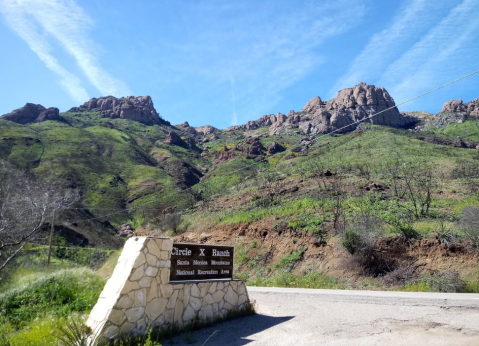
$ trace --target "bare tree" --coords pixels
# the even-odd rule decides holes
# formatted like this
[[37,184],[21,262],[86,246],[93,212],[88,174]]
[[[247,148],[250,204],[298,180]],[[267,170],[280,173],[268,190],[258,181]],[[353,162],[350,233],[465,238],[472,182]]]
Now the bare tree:
[[397,157],[395,161],[385,169],[390,178],[390,181],[394,195],[399,198],[403,198],[406,194],[407,190],[406,184],[404,182],[403,176],[403,172],[404,164],[401,158],[400,154],[396,153]]
[[414,208],[414,216],[417,218],[427,215],[432,201],[432,191],[434,187],[433,176],[433,172],[432,168],[426,165],[425,166],[408,164],[404,169],[404,181],[408,191],[406,193]]
[[334,228],[338,233],[344,228],[345,220],[345,216],[344,203],[347,197],[342,180],[340,179],[331,182],[329,186],[330,193],[330,197],[333,203],[332,204],[333,222]]
[[59,185],[53,182],[46,182],[16,169],[7,162],[0,162],[0,271],[20,253],[27,243],[33,241],[38,235],[41,228],[53,215],[55,211],[60,211],[71,207],[79,197],[78,191],[62,189]]
[[365,178],[368,181],[370,181],[372,173],[372,165],[368,162],[365,163],[356,165],[358,170],[359,170],[359,174],[360,176]]

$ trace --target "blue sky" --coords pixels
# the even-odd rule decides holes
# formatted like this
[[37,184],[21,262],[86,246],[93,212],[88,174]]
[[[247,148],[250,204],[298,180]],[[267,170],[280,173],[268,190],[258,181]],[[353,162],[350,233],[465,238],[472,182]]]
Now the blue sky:
[[[366,0],[302,1],[154,0],[130,1],[94,0],[0,0],[0,32],[2,51],[0,58],[0,114],[5,114],[29,101],[65,111],[93,97],[105,96],[151,95],[158,113],[175,124],[188,120],[193,127],[208,124],[222,128],[256,119],[265,114],[299,110],[315,95],[325,100],[333,98],[340,89],[353,86],[362,81],[386,88],[398,103],[452,80],[479,69],[479,0],[398,0],[394,1]],[[403,106],[399,110],[438,112],[446,100],[461,98],[466,102],[479,97],[479,74]]]

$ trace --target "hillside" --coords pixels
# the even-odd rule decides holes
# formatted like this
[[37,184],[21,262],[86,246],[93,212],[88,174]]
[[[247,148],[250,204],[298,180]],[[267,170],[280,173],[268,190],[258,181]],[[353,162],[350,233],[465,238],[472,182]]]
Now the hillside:
[[[458,239],[462,231],[455,226],[464,207],[479,204],[478,150],[479,134],[476,100],[464,105],[461,101],[447,102],[441,112],[435,115],[420,112],[400,113],[386,90],[361,83],[355,87],[340,91],[335,99],[325,102],[318,97],[311,99],[301,111],[275,115],[267,115],[243,125],[221,130],[208,125],[193,129],[187,122],[174,126],[159,116],[150,97],[104,98],[91,100],[66,112],[31,104],[0,118],[0,158],[22,168],[46,175],[54,173],[65,187],[78,187],[82,194],[81,203],[87,210],[66,212],[59,220],[64,233],[79,233],[90,240],[90,245],[119,245],[118,230],[135,229],[120,234],[162,234],[172,231],[182,241],[236,243],[238,259],[238,274],[248,280],[259,280],[282,270],[304,274],[316,268],[334,277],[350,281],[355,285],[369,275],[382,276],[411,262],[415,258],[431,271],[461,263],[457,268],[465,275],[473,275],[477,267],[477,254],[465,245],[460,246],[460,251],[444,249],[444,240],[452,234]],[[394,239],[403,239],[401,253],[379,258],[373,267],[349,265],[352,257],[340,246],[345,233],[366,215],[375,219],[375,227],[382,233],[380,247],[389,254],[399,244]],[[435,259],[427,263],[427,256],[416,249],[419,240],[432,238]],[[414,197],[422,199],[425,187],[431,196],[427,210],[418,210]],[[404,182],[408,175],[416,185],[417,196],[409,194]],[[367,116],[382,111],[382,115],[370,121]],[[124,223],[131,223],[131,228],[119,227]],[[413,230],[408,234],[404,233],[405,226]]]

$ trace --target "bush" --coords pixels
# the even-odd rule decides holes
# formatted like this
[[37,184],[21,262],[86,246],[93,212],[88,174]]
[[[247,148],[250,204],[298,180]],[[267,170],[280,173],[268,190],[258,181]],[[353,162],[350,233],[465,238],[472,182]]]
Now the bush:
[[342,234],[342,244],[348,252],[354,255],[354,260],[358,262],[365,272],[370,275],[377,276],[383,275],[388,272],[394,269],[394,261],[389,260],[378,251],[377,247],[379,239],[385,234],[381,219],[371,214],[368,211],[364,210],[355,216],[353,223],[348,226]]
[[344,248],[352,255],[356,253],[357,252],[361,245],[361,239],[360,235],[356,232],[351,230],[348,230],[343,233],[342,237],[342,241],[341,243]]
[[174,234],[180,233],[182,232],[178,232],[181,221],[182,216],[181,213],[172,213],[170,214],[164,215],[162,219],[159,222],[159,226],[163,231],[167,231],[171,230]]
[[355,218],[353,223],[348,226],[343,234],[343,245],[351,254],[358,253],[362,253],[366,256],[370,256],[374,253],[376,245],[381,236],[385,234],[383,228],[381,219],[367,212],[360,212]]
[[440,292],[453,293],[462,292],[465,290],[466,286],[465,282],[459,277],[459,273],[453,270],[449,270],[444,272],[440,273],[429,274],[425,275],[418,279],[413,281],[406,284],[404,288],[405,291],[425,291]]
[[479,206],[470,206],[463,209],[461,215],[459,224],[460,228],[464,231],[464,235],[466,239],[471,240],[476,248],[479,248]]

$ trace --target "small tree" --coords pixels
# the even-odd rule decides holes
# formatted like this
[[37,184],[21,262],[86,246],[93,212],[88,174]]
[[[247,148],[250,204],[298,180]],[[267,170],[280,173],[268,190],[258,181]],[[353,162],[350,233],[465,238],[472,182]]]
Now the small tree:
[[79,195],[76,190],[64,190],[56,183],[43,181],[34,176],[29,176],[24,172],[18,170],[6,162],[0,162],[0,271],[20,253],[28,242],[33,241],[38,235],[41,228],[52,216],[55,211],[60,211],[69,208],[77,200]]

